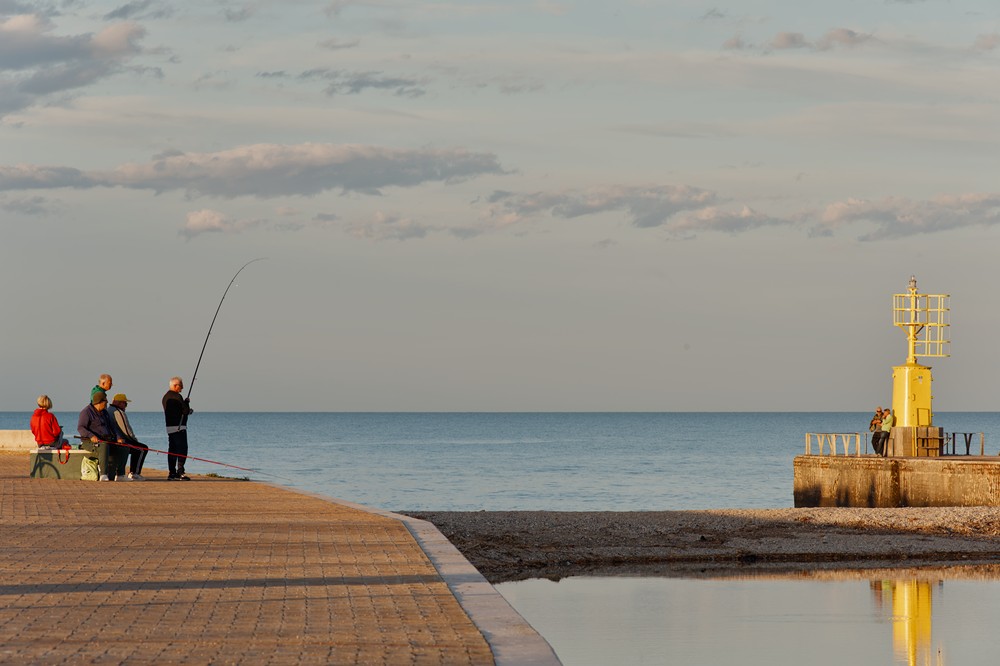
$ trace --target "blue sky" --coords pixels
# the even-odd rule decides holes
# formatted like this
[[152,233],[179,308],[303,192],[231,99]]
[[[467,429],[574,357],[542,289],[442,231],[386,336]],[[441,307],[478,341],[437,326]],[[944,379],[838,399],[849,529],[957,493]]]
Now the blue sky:
[[903,334],[891,326],[890,298],[916,273],[921,291],[953,294],[953,357],[934,360],[937,409],[996,409],[989,380],[997,372],[994,256],[998,231],[1000,8],[985,2],[393,2],[27,2],[0,0],[0,261],[5,307],[0,410],[30,409],[37,393],[50,393],[58,409],[78,409],[100,372],[110,372],[141,410],[155,410],[171,374],[189,379],[215,307],[236,269],[256,257],[225,302],[192,392],[195,405],[215,410],[864,410],[889,400],[891,367],[906,360]]

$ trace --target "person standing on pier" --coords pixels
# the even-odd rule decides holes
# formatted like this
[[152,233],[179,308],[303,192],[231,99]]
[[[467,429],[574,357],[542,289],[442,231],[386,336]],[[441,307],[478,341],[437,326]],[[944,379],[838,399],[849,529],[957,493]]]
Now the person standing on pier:
[[187,416],[193,412],[187,399],[183,398],[180,392],[183,388],[183,382],[180,377],[172,377],[169,383],[169,389],[162,399],[166,428],[168,435],[168,480],[191,480],[185,473],[185,463],[188,452],[187,429]]
[[883,413],[880,429],[880,438],[879,455],[888,456],[887,443],[893,426],[895,421],[891,408],[886,408]]
[[882,455],[882,436],[881,427],[883,415],[883,411],[881,406],[878,406],[873,417],[872,417],[869,428],[872,433],[871,440],[874,452],[878,455]]

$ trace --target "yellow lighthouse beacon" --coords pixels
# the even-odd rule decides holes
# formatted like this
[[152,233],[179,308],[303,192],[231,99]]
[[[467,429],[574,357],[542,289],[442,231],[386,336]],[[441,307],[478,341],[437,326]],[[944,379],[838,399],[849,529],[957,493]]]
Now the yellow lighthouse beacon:
[[939,454],[944,429],[933,427],[931,367],[917,363],[917,357],[950,357],[949,322],[949,294],[919,294],[915,276],[910,277],[907,294],[893,294],[893,324],[905,330],[908,347],[906,364],[893,367],[893,388],[892,405],[895,422],[887,449],[887,454],[893,456],[935,456]]

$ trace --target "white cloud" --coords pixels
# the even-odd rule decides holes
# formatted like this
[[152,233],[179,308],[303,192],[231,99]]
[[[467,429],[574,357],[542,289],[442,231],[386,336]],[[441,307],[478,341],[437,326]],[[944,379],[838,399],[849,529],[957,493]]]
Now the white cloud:
[[779,50],[790,49],[807,48],[811,46],[802,33],[783,32],[776,34],[768,44],[769,48]]
[[0,116],[38,104],[51,95],[91,85],[123,70],[128,61],[143,53],[139,42],[145,35],[145,29],[132,22],[119,23],[107,27],[96,34],[60,35],[52,34],[55,26],[48,18],[35,14],[0,17]]
[[855,46],[863,44],[873,37],[869,34],[859,33],[853,30],[845,28],[837,28],[828,31],[816,44],[817,48],[823,50],[831,48],[838,45],[843,46]]
[[1000,33],[992,33],[988,34],[981,34],[977,36],[973,48],[974,50],[982,52],[991,51],[995,50],[1000,44]]
[[409,218],[378,211],[372,215],[369,219],[347,225],[346,230],[356,238],[376,240],[405,240],[417,238],[424,238],[428,233],[442,230],[442,228],[419,223]]
[[991,226],[1000,223],[1000,194],[977,193],[943,195],[928,200],[918,201],[902,198],[889,197],[878,200],[847,199],[827,205],[820,215],[817,230],[820,234],[854,223],[869,223],[875,226],[874,230],[860,237],[860,240],[880,240],[924,233],[932,233],[973,226]]
[[549,214],[557,217],[572,218],[606,212],[622,211],[633,225],[639,227],[654,227],[666,224],[669,218],[682,211],[703,208],[715,202],[717,198],[713,192],[689,186],[619,186],[594,187],[584,190],[572,190],[519,194],[507,192],[495,192],[490,198],[490,217],[498,226],[507,226],[541,214]]
[[356,144],[308,144],[292,145],[274,144],[255,144],[212,153],[171,153],[158,156],[146,163],[122,165],[110,172],[86,172],[71,168],[24,165],[0,168],[0,191],[69,187],[84,188],[118,186],[133,189],[148,189],[160,192],[183,190],[191,196],[213,196],[227,198],[250,196],[262,198],[301,195],[310,196],[330,189],[379,195],[384,187],[409,187],[428,182],[455,182],[483,174],[503,172],[495,155],[487,153],[475,153],[460,149],[398,149]]
[[218,211],[209,209],[204,209],[190,212],[186,215],[186,221],[179,233],[189,239],[204,233],[228,233],[239,232],[258,224],[256,221],[234,219]]
[[668,230],[680,234],[703,231],[715,231],[735,234],[754,230],[761,227],[792,224],[791,220],[774,217],[756,211],[747,206],[743,206],[740,210],[726,210],[712,206],[693,211],[680,214],[667,225]]

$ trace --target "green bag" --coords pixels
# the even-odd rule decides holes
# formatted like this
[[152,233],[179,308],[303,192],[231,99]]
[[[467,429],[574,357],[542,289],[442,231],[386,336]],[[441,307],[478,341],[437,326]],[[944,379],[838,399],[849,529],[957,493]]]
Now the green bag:
[[96,481],[99,479],[99,466],[97,458],[87,457],[83,457],[81,464],[81,480]]

